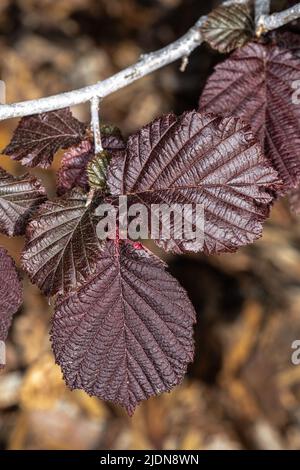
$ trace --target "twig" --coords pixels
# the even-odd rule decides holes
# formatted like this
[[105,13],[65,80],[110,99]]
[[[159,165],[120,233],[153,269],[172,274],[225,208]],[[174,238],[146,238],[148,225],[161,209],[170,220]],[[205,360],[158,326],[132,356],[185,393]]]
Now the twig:
[[100,98],[96,96],[91,99],[91,127],[93,131],[94,139],[94,147],[95,155],[103,150],[101,138],[100,124],[99,117],[99,106]]
[[188,56],[184,56],[182,59],[182,61],[180,67],[180,72],[185,72],[185,71],[187,67],[189,62],[189,58]]
[[[197,22],[186,34],[173,43],[155,52],[145,55],[135,64],[114,75],[107,79],[90,86],[52,96],[10,104],[0,105],[0,120],[31,115],[60,109],[76,105],[90,101],[94,96],[100,96],[103,98],[145,76],[183,57],[188,57],[194,49],[198,47],[202,41],[201,34],[199,29],[202,23],[207,18],[203,16]],[[223,3],[227,5],[234,3],[247,3],[248,0],[228,0]]]
[[259,19],[257,25],[257,35],[279,28],[292,21],[300,18],[300,2],[298,4],[284,11],[267,16],[268,15],[262,15]]
[[[192,51],[198,47],[202,41],[200,29],[201,24],[205,21],[206,17],[202,16],[197,22],[187,33],[176,41],[165,47],[155,52],[144,55],[137,63],[106,79],[95,84],[80,89],[34,100],[30,100],[12,104],[0,105],[0,120],[31,115],[60,109],[73,106],[90,101],[95,97],[100,96],[103,98],[147,75],[183,57],[189,57]],[[269,16],[261,16],[259,20],[259,33],[277,28],[288,22],[300,16],[300,4],[284,12]],[[222,3],[228,5],[236,3],[248,3],[249,0],[228,0]]]
[[26,116],[34,114],[56,110],[63,108],[80,104],[89,101],[95,96],[100,96],[103,98],[118,90],[123,88],[150,73],[185,56],[189,56],[193,50],[201,44],[202,40],[199,28],[201,21],[199,20],[196,25],[189,30],[186,34],[176,41],[164,48],[152,53],[145,55],[135,64],[114,75],[109,78],[92,85],[76,90],[34,100],[31,100],[13,104],[0,105],[0,120],[16,117]]
[[255,0],[255,24],[258,24],[260,17],[264,15],[268,15],[270,12],[271,0]]

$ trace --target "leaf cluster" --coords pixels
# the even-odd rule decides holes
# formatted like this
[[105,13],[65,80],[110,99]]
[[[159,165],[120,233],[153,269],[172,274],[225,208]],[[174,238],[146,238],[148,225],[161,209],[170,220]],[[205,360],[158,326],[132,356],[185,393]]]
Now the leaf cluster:
[[[193,325],[196,320],[195,311],[184,290],[168,272],[164,263],[141,244],[131,240],[111,239],[100,241],[95,230],[98,222],[97,206],[126,195],[129,206],[139,201],[149,208],[154,204],[201,204],[205,211],[204,245],[177,238],[175,233],[167,240],[159,234],[154,242],[163,250],[178,253],[201,251],[207,254],[233,252],[259,238],[274,201],[279,196],[292,193],[292,207],[299,211],[300,159],[300,104],[293,103],[294,83],[300,77],[300,42],[298,36],[287,33],[257,39],[254,35],[253,14],[247,5],[233,5],[218,8],[210,14],[202,27],[203,38],[217,51],[227,53],[235,50],[225,61],[216,67],[200,98],[199,109],[186,112],[180,116],[169,114],[159,117],[136,132],[125,141],[118,129],[106,125],[101,128],[103,151],[95,155],[92,134],[87,125],[79,121],[66,109],[23,118],[16,129],[11,142],[4,150],[5,154],[29,167],[49,168],[58,149],[65,149],[57,179],[57,197],[49,201],[40,182],[28,174],[17,178],[0,169],[0,231],[10,236],[27,234],[21,260],[22,266],[32,281],[48,296],[56,296],[51,332],[51,340],[56,360],[61,367],[67,384],[124,406],[131,415],[139,401],[165,391],[180,383],[193,356]],[[4,250],[0,248],[1,305],[0,314],[0,339],[5,339],[12,316],[21,302],[21,285],[13,263]]]

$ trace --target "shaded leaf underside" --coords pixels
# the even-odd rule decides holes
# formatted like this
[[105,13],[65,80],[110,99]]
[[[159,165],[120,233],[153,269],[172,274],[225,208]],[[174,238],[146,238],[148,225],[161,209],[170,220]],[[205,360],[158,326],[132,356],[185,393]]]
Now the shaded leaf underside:
[[208,42],[211,47],[223,53],[227,53],[246,44],[254,33],[254,23],[251,14],[252,9],[249,5],[241,4],[234,4],[227,6],[220,6],[210,13],[201,28],[201,32],[205,41]]

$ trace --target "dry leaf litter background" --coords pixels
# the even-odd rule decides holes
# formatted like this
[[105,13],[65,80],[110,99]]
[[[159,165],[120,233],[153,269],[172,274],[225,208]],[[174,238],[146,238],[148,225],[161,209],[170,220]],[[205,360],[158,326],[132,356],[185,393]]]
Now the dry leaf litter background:
[[[64,384],[59,367],[55,365],[48,338],[52,307],[24,275],[24,304],[15,317],[7,345],[7,367],[0,374],[0,449],[300,449],[300,367],[291,363],[291,343],[300,337],[300,220],[290,214],[285,200],[275,204],[261,240],[235,254],[208,257],[200,254],[180,257],[166,255],[171,272],[187,290],[197,312],[198,321],[195,333],[196,357],[183,384],[172,392],[150,400],[139,407],[133,418],[128,418],[123,410],[90,397],[81,391],[70,392]],[[175,0],[71,0],[64,2],[57,0],[5,0],[0,3],[0,78],[6,82],[8,102],[40,97],[94,83],[135,62],[142,52],[157,49],[185,32],[201,14],[209,12],[219,1]],[[126,136],[160,114],[171,111],[178,113],[197,106],[199,94],[214,66],[222,57],[203,46],[192,55],[187,71],[182,75],[177,64],[168,67],[107,98],[101,107],[102,121],[117,124]],[[29,171],[41,178],[51,196],[55,195],[55,172],[61,163],[58,154],[51,171],[35,170]],[[0,242],[18,262],[23,240],[20,236],[12,239],[2,236]],[[17,121],[11,120],[0,123],[0,147],[7,145]],[[6,157],[0,157],[0,165],[15,175],[22,174],[22,166]],[[79,118],[88,120],[88,108],[80,105],[74,111]],[[278,9],[285,5],[285,1],[277,1]]]

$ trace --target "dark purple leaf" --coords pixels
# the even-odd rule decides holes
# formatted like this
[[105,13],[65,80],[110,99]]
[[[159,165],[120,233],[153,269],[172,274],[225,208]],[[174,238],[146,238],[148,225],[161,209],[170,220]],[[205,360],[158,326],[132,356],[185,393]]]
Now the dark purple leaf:
[[[114,156],[111,163],[107,182],[112,195],[127,194],[131,202],[142,202],[150,209],[151,204],[202,204],[204,208],[204,251],[208,253],[235,251],[238,247],[252,242],[260,236],[262,231],[262,223],[268,215],[272,197],[267,191],[277,186],[278,182],[276,174],[263,157],[261,148],[256,142],[248,126],[234,118],[222,118],[193,111],[184,114],[178,118],[174,115],[168,115],[157,119],[129,138],[125,158]],[[202,243],[192,243],[188,240],[178,240],[174,236],[172,240],[158,242],[164,248],[179,252],[202,249]]]
[[49,112],[22,118],[17,128],[9,145],[4,149],[3,153],[10,156],[15,160],[19,161],[24,165],[31,167],[38,166],[42,168],[46,168],[50,166],[52,162],[54,154],[61,148],[67,148],[78,143],[84,138],[85,132],[85,125],[73,117],[69,107],[61,110]]
[[15,177],[7,173],[2,169],[0,167],[0,231],[5,234],[11,236],[20,235],[24,234],[26,225],[30,217],[34,211],[46,198],[45,191],[37,179],[29,175],[28,174],[20,177]]
[[124,149],[126,145],[122,136],[121,132],[117,127],[103,124],[105,125],[101,125],[101,135],[103,148],[108,151],[113,151],[124,150]]
[[64,153],[62,158],[61,167],[57,174],[58,179],[57,190],[59,195],[63,194],[68,191],[76,187],[82,188],[84,191],[88,191],[88,180],[86,172],[86,168],[87,164],[94,155],[94,149],[92,144],[89,140],[85,140],[75,147],[72,147]]
[[93,214],[93,204],[86,207],[87,198],[80,190],[73,190],[69,195],[47,202],[40,207],[35,217],[28,226],[26,233],[27,238],[24,250],[22,254],[22,264],[24,269],[29,275],[33,283],[37,284],[46,295],[53,295],[59,292],[67,292],[78,286],[89,276],[93,273],[99,256],[99,241],[96,234],[96,226],[97,220]]
[[296,91],[293,85],[295,81],[300,80],[300,42],[297,36],[289,34],[278,37],[279,45],[252,43],[234,53],[228,60],[217,66],[215,71],[208,81],[200,100],[200,110],[211,112],[225,116],[233,115],[242,118],[251,124],[254,133],[264,146],[266,155],[276,169],[287,190],[297,185],[300,181],[300,160],[299,156],[300,140],[300,104],[293,103],[293,97]]
[[101,259],[98,261],[97,272],[77,291],[68,296],[58,298],[51,334],[51,338],[56,361],[62,368],[65,380],[71,388],[83,389],[88,393],[119,404],[126,408],[130,416],[139,402],[152,396],[170,390],[181,381],[186,371],[187,365],[193,358],[193,324],[195,320],[195,312],[185,292],[175,279],[165,271],[165,266],[160,260],[142,249],[137,251],[127,243],[118,244],[108,240],[104,245]]
[[[62,157],[62,161],[61,168],[58,173],[58,194],[63,194],[72,188],[79,187],[86,191],[89,189],[88,178],[86,172],[87,164],[94,156],[94,146],[90,140],[85,140],[78,145],[78,146],[70,148]],[[102,142],[103,148],[109,151],[120,151],[125,148],[125,144],[119,130],[113,127],[107,126],[102,126],[101,128]]]
[[0,340],[5,342],[13,316],[21,305],[22,301],[22,287],[16,269],[14,262],[10,256],[9,256],[4,248],[0,247]]
[[201,32],[204,40],[213,48],[223,53],[227,53],[246,44],[254,34],[254,23],[252,17],[252,9],[250,5],[246,4],[234,4],[226,6],[224,5],[219,6],[209,14],[206,20],[201,27]]

